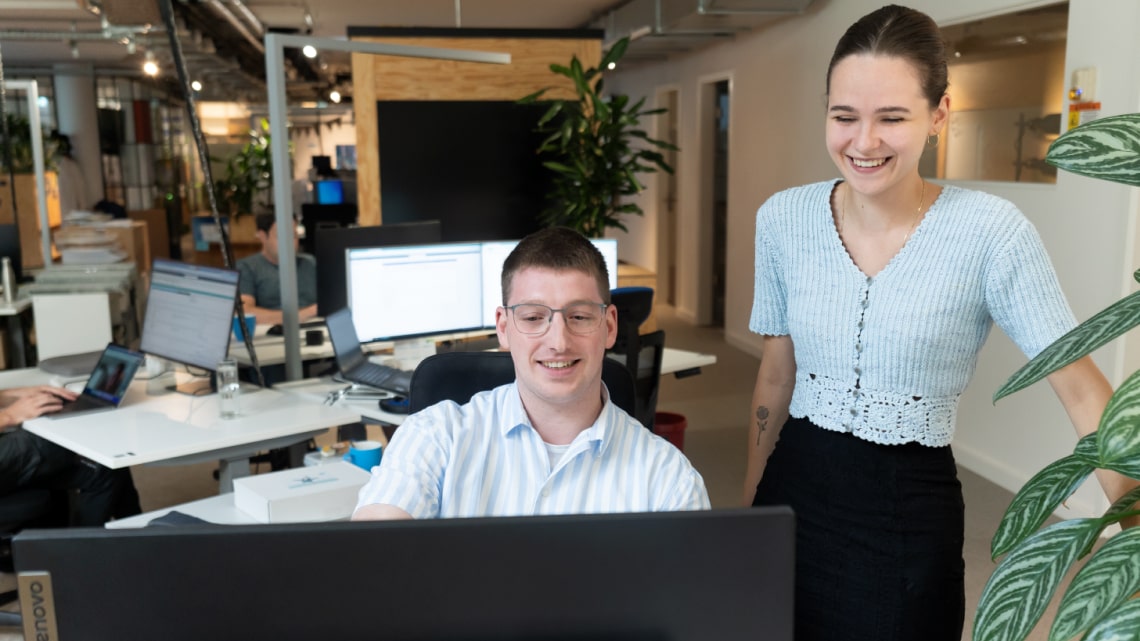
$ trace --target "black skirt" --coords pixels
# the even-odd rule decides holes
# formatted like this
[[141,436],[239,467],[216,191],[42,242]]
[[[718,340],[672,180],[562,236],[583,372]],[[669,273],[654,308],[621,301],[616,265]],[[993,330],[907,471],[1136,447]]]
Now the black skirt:
[[785,425],[758,487],[754,505],[790,505],[797,514],[795,620],[797,641],[875,640],[960,641],[964,619],[963,500],[951,447],[928,447],[918,444],[882,445],[817,427],[807,419],[791,419]]

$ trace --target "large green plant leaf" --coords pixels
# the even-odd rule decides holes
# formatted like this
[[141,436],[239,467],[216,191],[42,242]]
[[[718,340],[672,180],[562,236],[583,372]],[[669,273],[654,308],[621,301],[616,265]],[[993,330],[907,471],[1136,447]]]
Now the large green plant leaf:
[[[1076,453],[1053,462],[1040,471],[1021,488],[1008,507],[991,543],[991,554],[994,559],[1006,553],[1040,527],[1059,504],[1069,497],[1093,471],[1094,466]],[[1089,435],[1082,443],[1089,439],[1095,439],[1095,435]]]
[[1106,117],[1088,122],[1061,135],[1050,146],[1045,159],[1048,163],[1076,174],[1140,187],[1140,114],[1134,114]]
[[1136,292],[1111,305],[1060,338],[1015,373],[994,395],[993,402],[1031,385],[1054,371],[1079,359],[1140,324],[1140,292]]
[[1132,599],[1096,624],[1089,632],[1083,641],[1140,641],[1140,600]]
[[1111,539],[1089,559],[1088,563],[1079,571],[1062,599],[1049,636],[1049,641],[1065,641],[1083,632],[1104,616],[1126,601],[1130,596],[1140,590],[1140,528],[1133,528],[1122,532]]
[[974,624],[973,641],[1022,641],[1040,618],[1066,571],[1079,556],[1095,539],[1102,527],[1100,519],[1074,519],[1052,525],[1033,535],[1003,559],[988,581],[981,596]]
[[1134,478],[1140,478],[1140,371],[1134,373],[1114,392],[1103,413],[1098,431],[1100,435],[1099,440],[1100,466],[1113,470]]
[[1140,487],[1138,487],[1115,501],[1105,513],[1101,520],[1106,524],[1114,522],[1123,518],[1132,513],[1135,506],[1140,500]]

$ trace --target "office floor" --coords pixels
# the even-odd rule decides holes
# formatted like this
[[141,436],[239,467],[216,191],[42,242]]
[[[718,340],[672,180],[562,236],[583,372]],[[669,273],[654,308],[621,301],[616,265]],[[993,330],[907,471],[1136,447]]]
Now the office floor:
[[[658,326],[666,331],[668,346],[716,354],[718,363],[704,369],[701,375],[682,379],[667,376],[662,381],[658,410],[682,413],[687,419],[684,450],[704,477],[714,507],[732,507],[738,502],[745,465],[744,447],[751,394],[759,361],[750,355],[727,345],[721,329],[695,327],[677,319],[670,308],[658,307]],[[1012,494],[963,468],[960,472],[966,500],[966,543],[967,621],[963,640],[969,639],[974,610],[983,587],[994,566],[989,559],[989,541]],[[214,495],[218,487],[212,476],[213,463],[189,466],[137,467],[133,469],[144,511]],[[0,631],[0,641],[22,640],[22,635],[9,629]],[[0,574],[0,591],[16,584],[13,575]],[[1045,641],[1047,633],[1039,627],[1027,641]]]

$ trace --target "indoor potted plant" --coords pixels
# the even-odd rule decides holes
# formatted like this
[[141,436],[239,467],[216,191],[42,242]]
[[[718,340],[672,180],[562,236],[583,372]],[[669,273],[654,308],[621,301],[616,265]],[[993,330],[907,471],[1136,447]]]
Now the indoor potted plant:
[[261,118],[260,129],[254,128],[249,131],[249,139],[237,152],[225,159],[224,175],[215,182],[215,192],[222,214],[230,217],[230,229],[233,243],[255,243],[255,228],[252,215],[271,208],[266,200],[272,186],[272,164],[268,121]]
[[[549,207],[541,215],[545,224],[571,227],[590,237],[601,237],[609,226],[628,231],[620,219],[627,214],[642,215],[642,208],[635,202],[624,202],[623,197],[639,193],[643,188],[637,177],[637,173],[672,170],[659,150],[676,150],[670,143],[652,138],[639,126],[642,117],[665,113],[666,109],[644,109],[645,98],[635,101],[624,95],[603,96],[602,70],[619,61],[630,43],[627,37],[614,44],[596,67],[585,68],[575,55],[568,66],[551,64],[551,71],[570,80],[577,98],[551,100],[549,108],[539,120],[536,130],[546,135],[537,152],[544,157],[543,165],[555,173]],[[518,101],[525,104],[538,102],[550,88],[545,88]]]
[[[1025,484],[1012,501],[994,537],[991,550],[994,558],[1005,555],[986,585],[977,610],[973,633],[974,641],[1020,641],[1026,637],[1042,615],[1070,565],[1088,555],[1105,528],[1125,518],[1139,515],[1140,488],[1117,500],[1102,517],[1065,520],[1038,530],[1048,517],[1096,468],[1109,469],[1140,480],[1140,371],[1127,378],[1114,393],[1103,414],[1097,432],[1080,440],[1071,454],[1047,466]],[[1140,623],[1140,577],[1140,528],[1131,528],[1112,537],[1092,555],[1065,592],[1048,636],[1050,641],[1082,638],[1086,641],[1137,638]],[[1093,120],[1062,135],[1051,145],[1045,161],[1070,172],[1140,187],[1140,113]],[[995,401],[1042,379],[1050,373],[1090,353],[1140,323],[1140,291],[1113,304],[1068,333],[1019,370],[995,393]],[[1140,269],[1133,276],[1140,281]]]

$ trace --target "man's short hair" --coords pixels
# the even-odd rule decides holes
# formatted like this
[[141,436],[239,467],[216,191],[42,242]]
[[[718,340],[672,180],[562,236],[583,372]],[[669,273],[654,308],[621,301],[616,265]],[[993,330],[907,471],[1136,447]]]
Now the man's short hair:
[[260,213],[255,215],[255,222],[256,230],[264,232],[268,234],[270,230],[276,222],[276,217],[275,213],[270,212],[268,213]]
[[587,238],[577,231],[564,227],[551,227],[530,234],[519,243],[504,261],[501,282],[503,305],[507,306],[512,281],[515,274],[526,268],[543,268],[559,271],[580,271],[596,279],[603,304],[610,304],[609,275],[603,255]]

